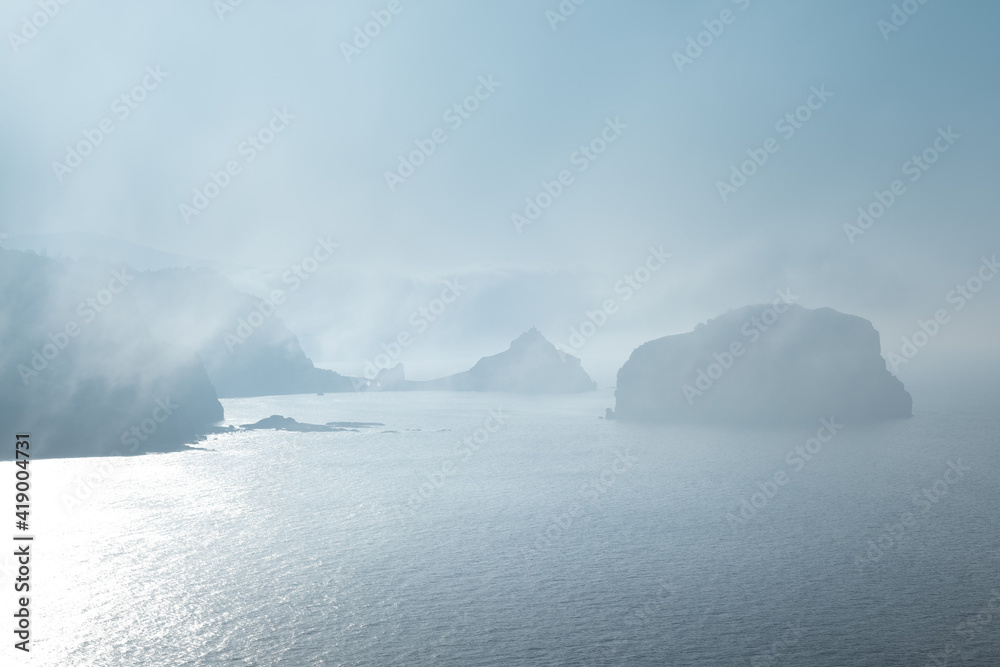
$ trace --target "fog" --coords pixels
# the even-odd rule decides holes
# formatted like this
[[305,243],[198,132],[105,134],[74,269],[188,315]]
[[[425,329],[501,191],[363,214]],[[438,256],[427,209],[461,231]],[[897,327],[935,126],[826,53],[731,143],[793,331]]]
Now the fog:
[[164,2],[11,0],[0,3],[0,435],[0,469],[13,541],[0,560],[8,644],[0,665],[110,665],[1000,665],[995,601],[1000,600],[1000,347],[1000,240],[997,156],[1000,152],[1000,5],[994,0],[678,0],[209,0]]
[[[394,15],[381,3],[186,3],[156,7],[123,2],[68,3],[33,34],[22,22],[39,10],[35,2],[7,2],[0,12],[7,50],[0,62],[0,226],[7,248],[74,256],[89,254],[140,268],[209,266],[255,297],[280,288],[288,297],[277,313],[316,365],[353,376],[405,330],[414,340],[398,357],[412,378],[427,379],[464,370],[535,325],[556,346],[573,352],[600,386],[608,387],[634,348],[649,340],[686,331],[733,308],[772,301],[777,290],[792,290],[808,308],[829,307],[873,321],[888,355],[947,303],[948,293],[971,278],[997,247],[995,176],[998,51],[991,30],[998,8],[986,1],[923,9],[898,29],[880,34],[891,10],[859,0],[841,3],[584,3],[558,21],[539,2],[402,2]],[[989,283],[899,375],[996,364],[997,287]],[[651,247],[671,256],[581,347],[570,344],[573,332],[649,258]],[[282,276],[312,254],[319,237],[336,243],[337,251],[296,288]],[[434,321],[414,315],[440,295],[446,281],[458,282],[462,292]],[[691,50],[688,43],[726,11],[733,17],[707,47]],[[844,230],[881,197],[892,204],[861,233]],[[88,136],[101,139],[73,168],[66,153]],[[763,154],[767,159],[734,187],[733,167]],[[365,43],[354,29],[386,15],[389,22]],[[910,162],[936,143],[947,147],[924,169]],[[551,203],[529,220],[530,203],[548,192]],[[430,145],[411,172],[399,160]],[[214,173],[217,196],[205,197]],[[897,179],[906,190],[890,195]]]

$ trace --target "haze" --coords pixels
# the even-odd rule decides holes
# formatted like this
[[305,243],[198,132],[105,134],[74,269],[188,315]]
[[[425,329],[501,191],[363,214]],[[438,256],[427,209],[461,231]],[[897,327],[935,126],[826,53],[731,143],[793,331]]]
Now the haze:
[[[576,354],[601,386],[610,386],[630,351],[646,340],[682,332],[731,308],[772,301],[777,290],[791,290],[805,307],[827,306],[871,320],[882,335],[883,354],[895,351],[928,318],[1000,248],[995,190],[998,47],[995,2],[926,3],[896,31],[878,27],[893,11],[891,2],[586,2],[554,24],[559,2],[408,2],[355,54],[356,30],[389,10],[384,2],[244,2],[222,14],[210,1],[151,6],[120,1],[66,4],[29,40],[12,39],[39,5],[17,0],[0,9],[6,52],[0,60],[0,227],[6,247],[78,253],[114,254],[158,268],[142,247],[171,254],[160,266],[203,259],[248,292],[291,287],[281,276],[312,253],[320,237],[340,246],[289,298],[279,314],[317,365],[353,375],[404,329],[418,335],[399,359],[415,379],[463,370],[481,356],[498,352],[532,325],[564,348],[577,327],[657,250],[671,256]],[[998,284],[987,284],[899,377],[945,367],[994,365]],[[418,333],[410,317],[440,295],[447,279],[465,287],[435,322]],[[240,168],[204,210],[186,220],[181,209],[233,160]],[[115,128],[69,174],[54,165],[108,118]],[[896,179],[906,187],[861,236],[844,232]],[[762,152],[769,138],[778,146],[736,192],[719,193],[734,167]],[[732,19],[689,64],[674,58],[726,10]],[[435,149],[401,182],[385,176],[428,140]],[[546,189],[560,194],[527,226],[511,221]],[[947,147],[926,169],[909,163],[936,143]],[[242,143],[266,127],[274,137],[261,151]],[[605,150],[591,159],[578,151],[603,135]],[[808,121],[776,123],[811,103]],[[120,100],[145,82],[141,100]],[[565,169],[573,182],[557,183]]]

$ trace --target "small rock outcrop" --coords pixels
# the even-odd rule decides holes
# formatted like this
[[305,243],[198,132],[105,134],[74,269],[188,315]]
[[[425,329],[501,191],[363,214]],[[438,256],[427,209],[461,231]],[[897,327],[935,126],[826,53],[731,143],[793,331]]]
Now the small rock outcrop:
[[299,432],[335,432],[356,430],[358,429],[337,426],[332,423],[327,425],[320,425],[297,422],[295,419],[278,415],[273,415],[252,424],[243,424],[239,427],[244,430],[273,430]]

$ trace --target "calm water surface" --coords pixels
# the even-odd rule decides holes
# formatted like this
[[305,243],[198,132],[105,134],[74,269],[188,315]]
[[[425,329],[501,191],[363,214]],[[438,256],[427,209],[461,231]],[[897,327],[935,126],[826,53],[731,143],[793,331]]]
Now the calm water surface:
[[[931,389],[915,393],[919,407],[914,419],[869,426],[847,424],[815,453],[795,454],[820,428],[745,432],[713,428],[631,425],[597,418],[613,401],[610,391],[571,397],[527,397],[498,394],[399,393],[277,397],[223,401],[229,423],[241,424],[279,413],[305,422],[376,421],[386,426],[336,433],[245,432],[214,437],[199,451],[128,458],[39,461],[33,464],[36,487],[35,646],[29,665],[925,665],[948,649],[950,665],[1000,665],[1000,612],[1000,552],[1000,449],[996,395]],[[99,468],[110,474],[85,501],[66,510],[66,498]]]

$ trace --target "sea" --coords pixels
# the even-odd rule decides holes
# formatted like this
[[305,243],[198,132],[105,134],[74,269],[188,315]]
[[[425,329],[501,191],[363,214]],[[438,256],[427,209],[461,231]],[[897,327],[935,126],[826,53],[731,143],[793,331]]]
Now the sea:
[[[835,414],[809,427],[745,430],[695,425],[643,425],[603,419],[605,408],[614,405],[612,389],[568,396],[428,392],[307,395],[223,400],[227,424],[246,424],[277,413],[314,425],[334,421],[378,423],[338,432],[239,431],[215,435],[186,452],[114,458],[33,461],[32,643],[29,655],[12,649],[11,628],[4,628],[3,664],[74,666],[199,665],[809,665],[1000,665],[1000,417],[996,390],[930,384],[914,391],[914,418],[873,424],[842,423]],[[15,565],[0,556],[5,582]]]

